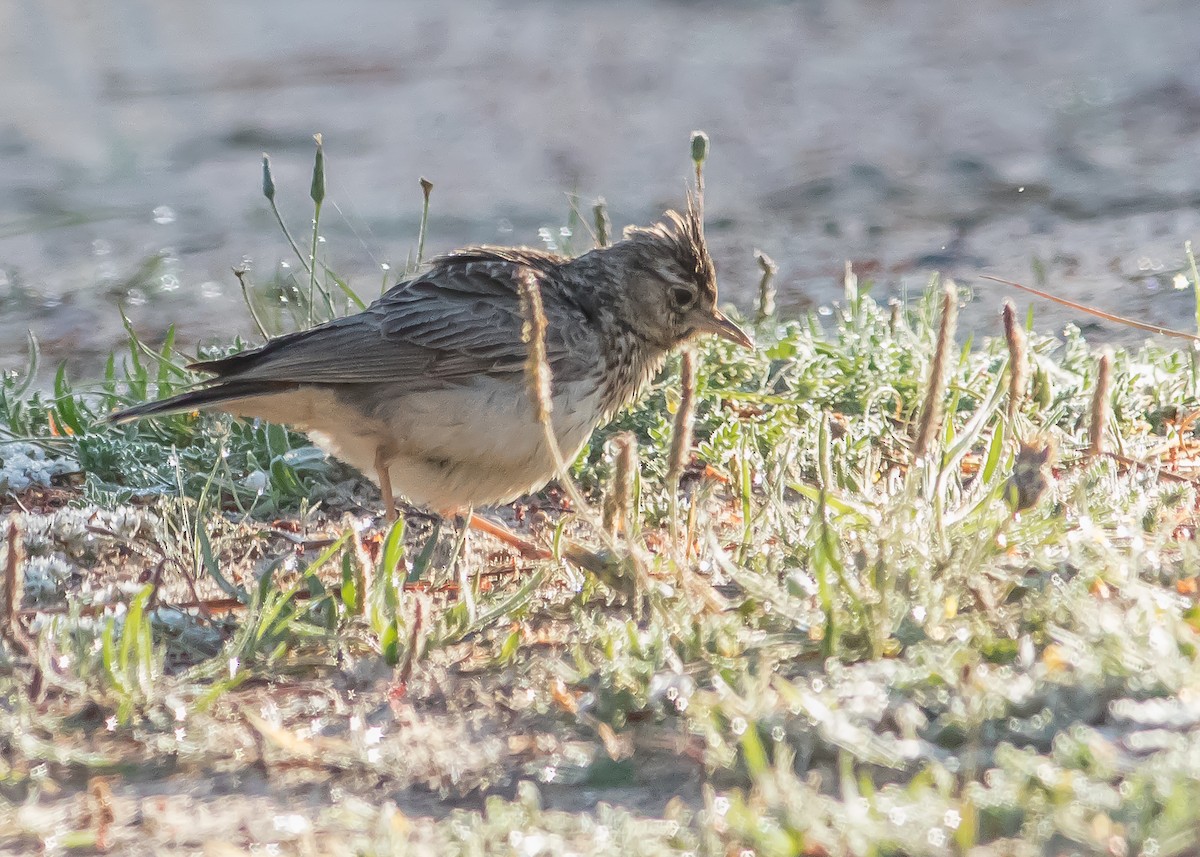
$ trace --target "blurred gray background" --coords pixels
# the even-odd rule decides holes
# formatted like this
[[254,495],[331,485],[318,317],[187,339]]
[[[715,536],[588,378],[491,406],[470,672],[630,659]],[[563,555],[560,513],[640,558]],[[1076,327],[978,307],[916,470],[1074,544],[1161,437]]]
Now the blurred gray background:
[[[762,248],[780,263],[781,308],[788,313],[826,306],[837,296],[844,259],[888,296],[914,292],[938,269],[979,290],[966,322],[987,333],[1003,290],[976,279],[983,272],[1029,281],[1039,265],[1051,291],[1154,322],[1190,325],[1194,296],[1171,287],[1184,263],[1183,241],[1200,237],[1200,18],[1193,0],[812,0],[788,3],[610,2],[312,2],[3,0],[0,17],[0,369],[22,366],[25,330],[32,327],[52,359],[67,356],[83,376],[99,372],[99,357],[120,341],[119,300],[151,339],[175,320],[186,343],[250,330],[231,267],[248,261],[255,279],[270,279],[291,255],[260,193],[260,154],[271,153],[283,212],[298,235],[309,230],[312,133],[324,133],[330,194],[322,221],[327,261],[365,294],[377,294],[386,262],[400,267],[415,245],[422,175],[434,181],[429,245],[436,252],[467,242],[539,244],[538,230],[565,222],[569,193],[609,199],[615,223],[644,222],[683,200],[689,133],[703,127],[713,139],[707,174],[709,229],[726,299],[749,308],[758,274],[752,250]],[[1079,320],[1096,338],[1129,338],[1129,332],[1039,305],[1043,327]]]

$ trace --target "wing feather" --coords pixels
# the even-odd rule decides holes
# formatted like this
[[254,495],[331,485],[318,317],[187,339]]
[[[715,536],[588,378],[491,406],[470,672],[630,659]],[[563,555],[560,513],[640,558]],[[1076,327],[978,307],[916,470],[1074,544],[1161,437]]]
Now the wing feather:
[[[253,351],[194,365],[225,380],[334,384],[360,384],[385,380],[412,392],[460,384],[482,374],[502,375],[522,372],[527,349],[522,339],[523,321],[517,289],[518,275],[526,267],[545,281],[545,267],[525,264],[526,260],[451,256],[443,258],[430,272],[396,286],[362,312],[304,331],[280,337]],[[586,339],[596,337],[583,312],[566,301],[552,300],[547,293],[546,310],[548,315],[547,352],[555,379],[570,381],[596,370],[596,348],[586,349]]]

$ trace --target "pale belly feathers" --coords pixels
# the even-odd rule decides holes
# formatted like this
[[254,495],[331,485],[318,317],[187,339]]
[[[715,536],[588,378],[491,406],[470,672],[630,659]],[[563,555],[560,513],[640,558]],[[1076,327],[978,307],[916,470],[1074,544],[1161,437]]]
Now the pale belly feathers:
[[[308,433],[316,444],[377,482],[377,452],[386,465],[394,494],[443,514],[468,507],[507,503],[543,486],[555,475],[555,465],[524,390],[506,381],[483,377],[468,386],[376,399],[376,407],[356,407],[328,388],[310,388],[222,403],[222,411],[289,424]],[[564,461],[570,464],[590,437],[601,411],[601,396],[594,379],[556,385],[551,419]]]

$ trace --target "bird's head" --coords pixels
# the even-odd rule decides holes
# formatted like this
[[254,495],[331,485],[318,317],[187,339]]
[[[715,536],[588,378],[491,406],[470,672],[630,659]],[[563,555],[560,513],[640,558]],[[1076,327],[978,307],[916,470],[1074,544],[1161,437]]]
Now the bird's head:
[[753,340],[717,308],[717,289],[715,269],[706,245],[700,213],[690,197],[684,214],[668,211],[663,222],[647,227],[631,227],[625,230],[624,239],[607,251],[618,255],[625,269],[622,278],[628,285],[619,297],[623,320],[648,340],[668,350],[700,335],[713,334],[745,347],[753,347]]

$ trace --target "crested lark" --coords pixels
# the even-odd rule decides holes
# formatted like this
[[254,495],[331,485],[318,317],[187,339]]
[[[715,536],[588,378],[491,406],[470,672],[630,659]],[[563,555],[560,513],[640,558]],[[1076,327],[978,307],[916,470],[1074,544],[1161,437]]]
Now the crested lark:
[[522,311],[517,287],[521,276],[533,276],[540,288],[547,322],[546,348],[552,379],[552,426],[563,456],[572,461],[596,427],[636,396],[674,348],[699,335],[714,334],[750,348],[751,339],[717,309],[715,272],[706,246],[699,212],[691,204],[683,215],[668,211],[664,223],[627,230],[624,240],[573,259],[525,248],[471,247],[437,258],[427,271],[395,286],[362,312],[272,340],[260,348],[191,366],[214,375],[208,387],[114,413],[114,422],[193,409],[215,410],[297,426],[332,454],[376,479],[391,519],[396,494],[445,515],[472,506],[507,503],[546,484],[557,470],[527,393]]

